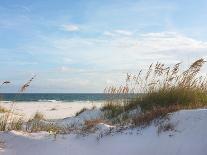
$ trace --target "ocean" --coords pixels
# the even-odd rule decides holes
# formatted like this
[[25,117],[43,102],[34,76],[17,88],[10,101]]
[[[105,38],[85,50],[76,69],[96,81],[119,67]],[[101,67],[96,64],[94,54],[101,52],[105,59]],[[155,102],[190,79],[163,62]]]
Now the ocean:
[[[109,95],[102,93],[24,93],[20,94],[12,93],[2,93],[4,94],[0,94],[0,100],[2,101],[6,101],[25,102],[58,102],[56,101],[66,102],[85,101],[104,101],[108,99],[109,99]],[[125,95],[117,95],[112,97],[115,98],[119,99],[125,97]]]

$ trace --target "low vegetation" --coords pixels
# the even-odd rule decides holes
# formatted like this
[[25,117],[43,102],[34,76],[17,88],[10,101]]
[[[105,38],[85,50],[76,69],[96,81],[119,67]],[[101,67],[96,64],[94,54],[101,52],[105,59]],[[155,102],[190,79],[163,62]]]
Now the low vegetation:
[[45,122],[40,120],[28,120],[30,121],[26,122],[26,129],[25,131],[29,132],[33,132],[46,131],[54,134],[61,133],[63,129],[64,128],[62,128],[54,123]]
[[113,101],[108,101],[106,104],[105,103],[101,109],[103,109],[101,110],[105,112],[105,117],[108,119],[113,118],[123,113],[124,111],[124,105],[121,105],[121,103]]
[[137,126],[141,126],[144,127],[149,125],[153,120],[158,119],[160,120],[167,116],[168,114],[176,111],[181,108],[178,107],[180,106],[172,106],[168,107],[158,107],[146,112],[134,117],[132,120],[133,120],[133,124]]
[[46,132],[59,133],[61,130],[61,128],[54,123],[50,123],[45,121],[46,120],[43,114],[42,113],[37,111],[34,115],[33,118],[29,119],[26,123],[26,131],[29,132],[48,131]]

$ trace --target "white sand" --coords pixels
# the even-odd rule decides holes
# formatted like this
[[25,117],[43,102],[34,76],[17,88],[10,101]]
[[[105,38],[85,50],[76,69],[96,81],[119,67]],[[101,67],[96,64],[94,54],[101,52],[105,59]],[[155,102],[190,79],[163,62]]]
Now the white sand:
[[141,130],[133,129],[134,130],[128,129],[124,134],[118,133],[112,136],[112,135],[105,136],[98,141],[97,140],[96,133],[85,137],[83,136],[70,134],[68,135],[58,135],[56,139],[51,135],[45,132],[35,133],[25,133],[12,131],[10,132],[0,132],[0,138],[4,143],[5,147],[0,150],[0,155],[206,155],[207,153],[207,110],[183,110],[178,112],[174,113],[170,120],[171,123],[175,124],[176,131],[168,131],[163,133],[157,134],[157,126],[153,124]]
[[[92,102],[86,101],[84,102],[28,102],[16,102],[15,105],[15,113],[22,116],[26,119],[28,119],[32,117],[37,111],[43,113],[46,119],[59,119],[74,116],[76,112],[85,107],[86,108],[90,108],[94,106],[99,107],[105,102]],[[0,105],[7,108],[10,108],[12,103],[10,103],[0,102]]]

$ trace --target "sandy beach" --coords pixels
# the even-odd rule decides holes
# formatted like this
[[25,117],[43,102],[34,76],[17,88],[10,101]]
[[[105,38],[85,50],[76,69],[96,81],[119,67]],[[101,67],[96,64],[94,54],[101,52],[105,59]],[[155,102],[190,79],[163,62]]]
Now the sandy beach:
[[[46,119],[60,119],[73,116],[75,115],[75,113],[83,108],[92,108],[93,106],[100,107],[103,103],[104,105],[104,101],[91,102],[89,101],[83,101],[65,102],[57,102],[59,101],[53,102],[46,101],[44,102],[16,102],[14,108],[15,106],[15,114],[22,116],[24,119],[28,119],[32,117],[36,112],[40,112],[44,115]],[[10,102],[5,102],[1,101],[0,104],[0,105],[9,109],[10,108],[11,108],[12,103]]]

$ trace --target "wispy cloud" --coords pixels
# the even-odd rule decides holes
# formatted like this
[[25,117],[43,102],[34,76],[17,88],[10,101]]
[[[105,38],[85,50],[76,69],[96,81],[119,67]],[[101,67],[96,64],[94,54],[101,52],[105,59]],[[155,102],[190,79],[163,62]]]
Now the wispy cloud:
[[106,31],[102,34],[108,36],[113,36],[111,37],[116,36],[116,34],[108,31]]
[[65,25],[62,25],[61,28],[66,31],[72,32],[79,31],[80,30],[79,26],[78,26],[74,24],[69,24]]
[[133,32],[127,30],[123,30],[119,29],[118,30],[110,31],[106,31],[103,33],[104,35],[113,37],[116,36],[132,36],[133,34]]
[[131,36],[133,33],[129,31],[125,30],[115,30],[115,33],[122,35],[129,36]]
[[[106,81],[110,81],[111,80],[116,81],[115,78],[120,79],[121,75],[124,76],[128,72],[136,72],[140,68],[146,68],[149,64],[153,62],[160,61],[169,65],[182,61],[191,61],[199,57],[203,57],[207,48],[207,42],[198,40],[175,32],[161,32],[157,33],[146,33],[134,36],[129,38],[124,37],[101,38],[97,39],[91,38],[68,38],[53,40],[51,44],[53,44],[56,51],[59,58],[64,65],[61,65],[59,70],[63,73],[68,74],[68,76],[75,75],[83,78],[90,77],[89,82],[92,86],[96,76],[99,80],[97,90],[101,90],[106,85]],[[65,61],[65,58],[71,58],[72,62]]]

